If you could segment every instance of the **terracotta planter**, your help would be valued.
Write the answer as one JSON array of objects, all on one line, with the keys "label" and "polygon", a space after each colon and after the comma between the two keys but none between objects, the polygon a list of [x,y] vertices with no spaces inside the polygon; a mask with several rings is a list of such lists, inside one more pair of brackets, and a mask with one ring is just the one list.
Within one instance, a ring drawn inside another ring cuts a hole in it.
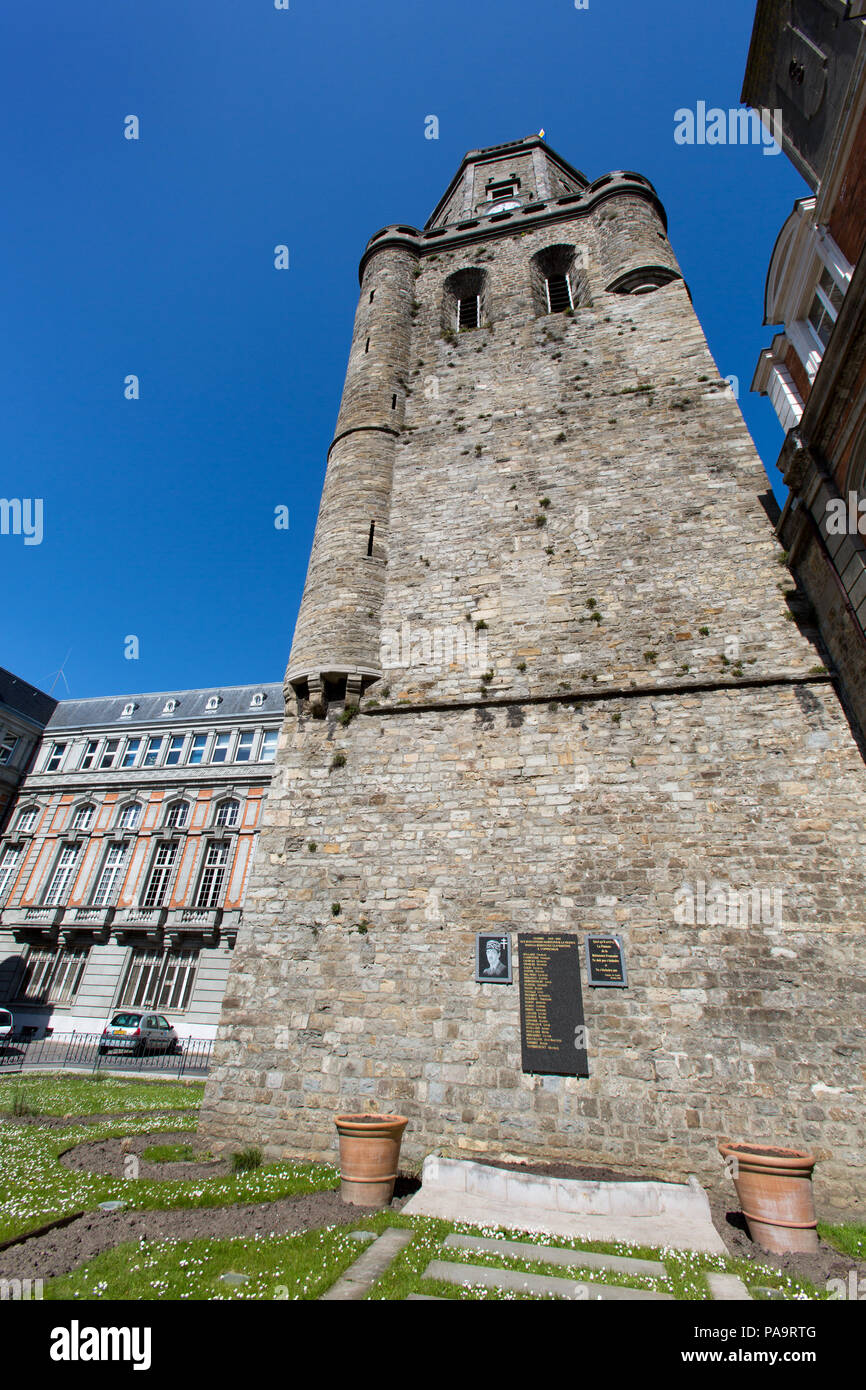
[{"label": "terracotta planter", "polygon": [[816,1251],[818,1243],[811,1177],[816,1158],[805,1151],[723,1140],[717,1145],[723,1157],[730,1166],[742,1212],[746,1219],[751,1237],[764,1248],[775,1253]]},{"label": "terracotta planter", "polygon": [[366,1207],[379,1208],[386,1206],[392,1199],[397,1172],[402,1136],[408,1118],[396,1115],[360,1114],[343,1114],[335,1118],[340,1144],[341,1194],[345,1203]]}]

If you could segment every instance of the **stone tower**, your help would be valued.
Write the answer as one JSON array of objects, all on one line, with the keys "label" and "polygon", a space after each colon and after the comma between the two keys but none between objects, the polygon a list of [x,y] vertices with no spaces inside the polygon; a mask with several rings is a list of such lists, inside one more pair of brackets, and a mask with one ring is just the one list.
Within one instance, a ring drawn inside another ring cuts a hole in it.
[{"label": "stone tower", "polygon": [[[844,712],[807,627],[758,496],[767,482],[731,392],[715,367],[666,234],[665,212],[647,179],[621,171],[590,182],[536,136],[468,154],[424,230],[390,225],[371,238],[360,263],[361,290],[344,390],[287,677],[289,707],[200,1123],[213,1144],[260,1142],[268,1154],[334,1155],[333,1115],[341,1109],[392,1108],[409,1116],[404,1153],[565,1155],[658,1176],[717,1175],[719,1135],[814,1146],[825,1193],[851,1208],[863,1159],[864,1050],[855,1007],[866,980],[863,924],[866,883],[866,775]],[[515,938],[522,931],[586,938],[593,931],[616,933],[625,945],[629,988],[583,988],[589,1076],[523,1072]],[[475,982],[475,934],[506,933],[514,941],[515,985]]]}]

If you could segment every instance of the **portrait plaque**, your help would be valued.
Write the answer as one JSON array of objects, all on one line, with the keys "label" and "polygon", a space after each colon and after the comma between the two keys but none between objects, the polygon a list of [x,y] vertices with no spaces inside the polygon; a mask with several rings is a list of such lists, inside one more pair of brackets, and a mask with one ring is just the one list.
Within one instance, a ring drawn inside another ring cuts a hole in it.
[{"label": "portrait plaque", "polygon": [[485,983],[511,984],[513,980],[512,970],[511,939],[509,934],[484,932],[476,934],[475,977],[476,982]]},{"label": "portrait plaque", "polygon": [[529,1073],[589,1076],[580,977],[580,943],[576,937],[564,934],[519,933],[518,938],[520,973],[520,1002],[522,1071]]},{"label": "portrait plaque", "polygon": [[591,934],[586,937],[586,948],[588,983],[590,987],[612,987],[627,988],[627,981],[623,942],[619,935]]}]

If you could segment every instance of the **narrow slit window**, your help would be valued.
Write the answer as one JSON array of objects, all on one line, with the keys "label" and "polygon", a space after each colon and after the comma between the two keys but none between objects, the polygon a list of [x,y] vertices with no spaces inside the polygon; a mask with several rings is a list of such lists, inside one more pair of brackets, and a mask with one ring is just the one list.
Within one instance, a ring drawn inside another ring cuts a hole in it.
[{"label": "narrow slit window", "polygon": [[393,393],[392,398],[392,407],[391,405],[392,410],[396,409],[397,401],[397,395]]},{"label": "narrow slit window", "polygon": [[375,526],[375,522],[371,522],[369,530],[367,552],[367,556],[371,557],[373,553],[373,547]]},{"label": "narrow slit window", "polygon": [[568,276],[564,274],[554,274],[546,278],[545,282],[548,310],[549,314],[560,312],[573,308],[571,289]]},{"label": "narrow slit window", "polygon": [[367,338],[365,348],[365,354],[369,352],[370,340],[370,338]]},{"label": "narrow slit window", "polygon": [[376,290],[371,290],[369,297],[369,302],[372,303],[374,299],[375,291]]},{"label": "narrow slit window", "polygon": [[458,330],[479,328],[480,322],[480,296],[476,295],[459,298],[457,304],[457,324]]}]

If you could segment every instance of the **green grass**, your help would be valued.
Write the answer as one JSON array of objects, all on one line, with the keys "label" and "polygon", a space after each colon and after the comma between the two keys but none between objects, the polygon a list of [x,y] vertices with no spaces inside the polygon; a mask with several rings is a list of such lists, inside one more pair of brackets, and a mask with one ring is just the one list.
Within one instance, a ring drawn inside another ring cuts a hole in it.
[{"label": "green grass", "polygon": [[52,1220],[83,1210],[93,1210],[102,1201],[123,1200],[136,1208],[208,1207],[243,1202],[266,1202],[296,1194],[333,1188],[339,1181],[338,1171],[328,1165],[281,1162],[243,1173],[205,1179],[179,1180],[123,1179],[72,1171],[57,1161],[60,1153],[78,1143],[161,1131],[194,1130],[196,1116],[179,1121],[177,1116],[142,1116],[95,1125],[75,1125],[59,1130],[45,1130],[36,1125],[20,1126],[0,1119],[0,1148],[4,1154],[0,1178],[0,1241],[21,1234]]},{"label": "green grass", "polygon": [[848,1223],[836,1225],[818,1222],[818,1231],[821,1238],[843,1253],[855,1259],[866,1260],[866,1225],[859,1223]]},{"label": "green grass", "polygon": [[[390,1226],[413,1227],[417,1234],[366,1296],[373,1301],[403,1301],[409,1293],[421,1292],[453,1300],[506,1301],[533,1298],[527,1294],[506,1294],[479,1286],[462,1287],[421,1277],[432,1259],[484,1265],[601,1284],[653,1289],[672,1294],[677,1300],[706,1301],[709,1296],[704,1274],[712,1269],[738,1273],[750,1283],[781,1289],[787,1298],[814,1298],[822,1295],[804,1281],[781,1275],[778,1270],[724,1257],[630,1245],[620,1242],[574,1241],[424,1218],[410,1218],[388,1212],[365,1216],[360,1210],[354,1228],[380,1233]],[[46,1285],[45,1298],[114,1299],[232,1299],[255,1300],[318,1298],[365,1248],[348,1237],[348,1226],[284,1237],[255,1237],[229,1241],[200,1240],[129,1245],[99,1256],[84,1268]],[[538,1247],[538,1259],[516,1259],[444,1247],[443,1240],[451,1232],[519,1239]],[[582,1249],[662,1261],[666,1277],[628,1277],[586,1268],[581,1262]],[[573,1266],[550,1265],[544,1259],[546,1247],[574,1250]],[[219,1283],[219,1274],[229,1271],[249,1274],[250,1282],[237,1288]]]},{"label": "green grass", "polygon": [[[45,1284],[45,1300],[100,1299],[147,1300],[293,1300],[318,1298],[360,1254],[363,1246],[348,1237],[348,1228],[328,1228],[289,1236],[218,1240],[166,1241],[128,1244],[99,1255],[84,1268]],[[248,1274],[249,1282],[238,1287],[222,1283],[219,1275],[229,1272]]]},{"label": "green grass", "polygon": [[84,1115],[172,1109],[196,1110],[200,1106],[204,1091],[204,1083],[169,1080],[131,1080],[103,1075],[95,1077],[53,1073],[20,1074],[0,1079],[0,1112],[14,1113],[16,1096],[21,1096],[32,1114],[51,1116]]},{"label": "green grass", "polygon": [[214,1156],[209,1153],[197,1152],[190,1143],[180,1143],[176,1144],[152,1145],[142,1151],[141,1158],[149,1162],[162,1163],[203,1161]]}]

